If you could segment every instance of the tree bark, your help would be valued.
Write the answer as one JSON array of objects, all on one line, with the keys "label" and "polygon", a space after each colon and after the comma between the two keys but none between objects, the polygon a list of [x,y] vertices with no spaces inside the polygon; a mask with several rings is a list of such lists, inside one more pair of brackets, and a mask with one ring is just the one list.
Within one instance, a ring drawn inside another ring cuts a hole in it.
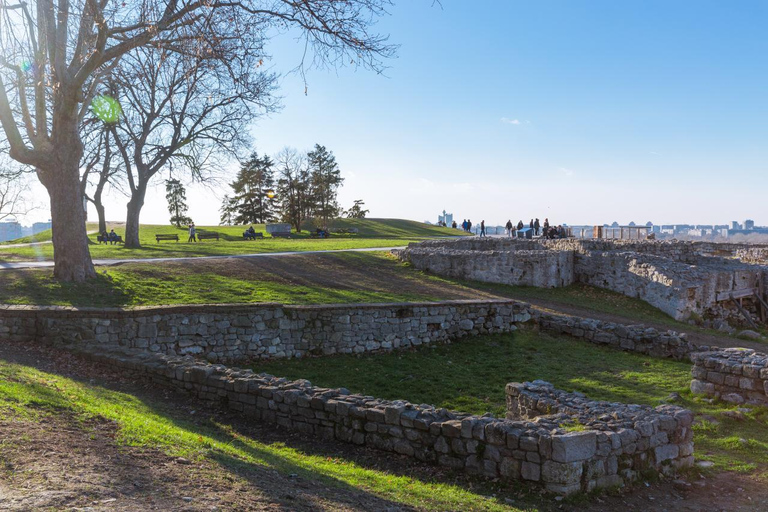
[{"label": "tree bark", "polygon": [[139,237],[139,227],[140,213],[143,206],[146,192],[146,185],[141,183],[133,193],[131,198],[127,204],[127,212],[125,238],[124,246],[127,248],[141,248]]},{"label": "tree bark", "polygon": [[49,169],[38,169],[38,174],[50,197],[52,226],[52,238],[54,250],[54,277],[62,281],[81,282],[96,276],[88,245],[83,198],[80,184],[79,157],[59,160],[59,168]]},{"label": "tree bark", "polygon": [[105,209],[101,200],[100,196],[94,198],[94,205],[97,211],[98,218],[99,232],[100,234],[106,232],[107,228],[105,218]]}]

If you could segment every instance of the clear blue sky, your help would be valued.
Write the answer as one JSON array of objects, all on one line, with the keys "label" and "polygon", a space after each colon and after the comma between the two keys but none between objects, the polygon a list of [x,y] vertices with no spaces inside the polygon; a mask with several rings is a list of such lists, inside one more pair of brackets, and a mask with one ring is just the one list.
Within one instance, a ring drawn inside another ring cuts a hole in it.
[{"label": "clear blue sky", "polygon": [[[282,81],[283,109],[253,128],[258,152],[273,154],[286,144],[305,150],[317,142],[334,151],[347,181],[340,197],[344,207],[362,197],[374,216],[434,221],[444,207],[458,217],[493,223],[538,217],[571,224],[612,222],[719,223],[753,217],[759,224],[768,224],[768,10],[767,1],[592,1],[442,0],[442,9],[427,0],[401,0],[377,28],[401,46],[397,58],[389,61],[385,76],[351,68],[309,71],[307,96],[300,76],[287,74]],[[190,190],[192,216],[199,225],[218,221],[218,204],[208,191]],[[270,47],[274,69],[283,73],[298,64],[299,48],[290,38],[280,37]],[[161,190],[148,200],[143,221],[165,223],[168,216]],[[114,198],[119,205],[108,218],[123,219],[125,198]]]}]

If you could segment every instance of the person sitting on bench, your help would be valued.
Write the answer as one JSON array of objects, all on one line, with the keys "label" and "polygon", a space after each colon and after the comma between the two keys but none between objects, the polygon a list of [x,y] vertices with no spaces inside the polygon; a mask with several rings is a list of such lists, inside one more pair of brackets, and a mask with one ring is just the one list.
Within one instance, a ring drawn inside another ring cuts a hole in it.
[{"label": "person sitting on bench", "polygon": [[323,228],[317,228],[316,231],[316,236],[319,238],[328,238],[329,234],[327,230]]},{"label": "person sitting on bench", "polygon": [[256,233],[252,225],[243,233],[243,235],[246,240],[249,239],[255,239],[256,237]]},{"label": "person sitting on bench", "polygon": [[118,242],[118,236],[115,232],[113,228],[108,235],[108,239],[110,243],[114,245],[114,244]]}]

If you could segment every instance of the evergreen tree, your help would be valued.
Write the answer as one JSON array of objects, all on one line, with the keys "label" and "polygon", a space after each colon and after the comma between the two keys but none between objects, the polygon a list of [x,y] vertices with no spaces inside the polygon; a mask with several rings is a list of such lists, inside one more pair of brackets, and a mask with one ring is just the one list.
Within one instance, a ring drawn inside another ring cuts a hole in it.
[{"label": "evergreen tree", "polygon": [[325,225],[333,218],[339,215],[340,210],[337,200],[337,193],[344,180],[341,176],[340,170],[333,153],[323,146],[315,144],[314,149],[306,154],[309,170],[309,188],[308,192],[309,198],[308,205],[311,210],[308,214],[322,219]]},{"label": "evergreen tree", "polygon": [[354,203],[352,207],[344,213],[347,218],[357,218],[361,219],[365,217],[369,211],[369,210],[363,208],[364,206],[364,202],[362,199],[354,200]]},{"label": "evergreen tree", "polygon": [[230,185],[233,191],[233,195],[225,198],[221,208],[222,214],[221,218],[222,222],[237,224],[267,223],[275,219],[276,201],[269,196],[275,185],[273,163],[268,156],[261,157],[254,151],[246,162],[242,164],[235,180]]},{"label": "evergreen tree", "polygon": [[186,201],[186,195],[185,188],[178,179],[170,179],[166,181],[166,198],[168,202],[168,208],[171,215],[170,222],[177,227],[188,224],[192,222],[191,218],[186,215],[188,208]]}]

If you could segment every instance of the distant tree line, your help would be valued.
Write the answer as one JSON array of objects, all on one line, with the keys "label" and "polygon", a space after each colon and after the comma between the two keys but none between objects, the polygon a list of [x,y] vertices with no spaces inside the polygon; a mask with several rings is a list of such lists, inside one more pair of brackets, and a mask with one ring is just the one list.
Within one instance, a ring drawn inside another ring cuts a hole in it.
[{"label": "distant tree line", "polygon": [[[290,224],[299,232],[306,220],[314,219],[324,227],[333,219],[345,213],[340,207],[338,201],[338,192],[344,181],[334,154],[324,146],[317,143],[311,151],[302,152],[290,147],[283,148],[274,158],[260,156],[255,150],[242,165],[234,181],[230,183],[232,193],[225,196],[220,210],[222,224],[261,224],[279,220]],[[368,212],[362,208],[363,201],[358,199],[350,210],[355,217],[362,218]]]}]

